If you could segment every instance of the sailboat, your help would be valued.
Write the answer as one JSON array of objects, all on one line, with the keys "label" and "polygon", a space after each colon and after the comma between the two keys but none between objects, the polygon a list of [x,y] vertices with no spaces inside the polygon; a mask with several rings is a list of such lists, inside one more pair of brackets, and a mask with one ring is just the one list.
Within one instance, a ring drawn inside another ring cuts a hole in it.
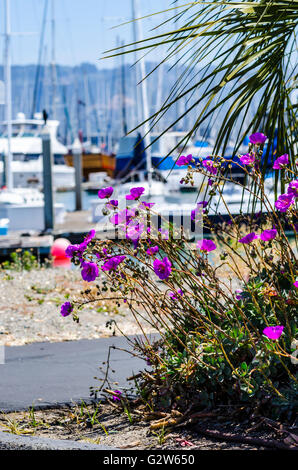
[{"label": "sailboat", "polygon": [[[14,180],[13,165],[16,164],[30,165],[31,162],[13,162],[14,151],[18,151],[18,154],[26,155],[24,146],[17,147],[25,138],[32,139],[35,137],[24,135],[20,129],[22,135],[14,136],[13,129],[15,123],[12,119],[11,73],[11,29],[10,0],[5,0],[6,13],[5,16],[5,88],[6,134],[3,138],[2,142],[5,159],[5,185],[0,192],[0,218],[9,220],[9,230],[36,230],[40,231],[44,229],[44,205],[43,194],[35,188],[14,188]],[[54,209],[55,215],[61,224],[65,212],[63,204],[55,204]],[[23,128],[25,123],[24,117],[20,118],[17,124],[18,128]],[[40,139],[31,141],[37,145],[37,143],[41,144],[41,136],[36,136],[35,139]],[[38,120],[37,126],[43,127],[43,121]],[[54,130],[58,126],[55,124],[49,132],[53,134]],[[33,152],[34,148],[32,148],[33,155],[38,155]],[[34,127],[34,122],[29,123]],[[40,146],[37,150],[42,151]],[[37,162],[33,160],[35,165]]]},{"label": "sailboat", "polygon": [[[84,179],[86,182],[90,181],[91,187],[94,180],[99,182],[106,176],[111,177],[114,175],[115,165],[115,154],[113,153],[111,148],[108,148],[99,130],[98,117],[96,112],[94,112],[97,129],[97,135],[91,135],[89,121],[90,117],[89,113],[90,107],[90,99],[93,101],[87,75],[84,75],[84,101],[80,100],[77,95],[77,110],[79,127],[81,122],[80,115],[80,107],[85,107],[86,135],[86,139],[84,140],[83,131],[79,130],[77,138],[74,139],[72,145],[68,146],[68,151],[64,158],[66,163],[69,167],[73,167],[73,148],[77,145],[76,141],[78,137],[81,143],[82,155],[82,171]],[[104,172],[104,175],[99,174]]]},{"label": "sailboat", "polygon": [[[194,186],[188,184],[181,186],[181,180],[185,173],[185,167],[177,167],[175,163],[181,150],[187,154],[191,153],[194,149],[196,155],[200,149],[200,156],[206,157],[212,153],[212,147],[209,143],[202,149],[194,145],[188,138],[186,148],[179,148],[179,144],[187,136],[187,132],[177,131],[169,131],[161,135],[157,132],[151,132],[149,121],[150,116],[149,111],[145,62],[144,56],[138,57],[136,53],[135,61],[136,81],[139,85],[137,96],[141,99],[137,106],[138,122],[144,122],[139,134],[124,136],[120,139],[118,151],[116,157],[115,175],[119,187],[123,188],[126,184],[138,182],[147,189],[148,196],[159,196],[164,197],[181,191],[182,189],[196,191],[203,181],[200,174],[195,175]],[[140,42],[142,38],[141,20],[132,22],[135,42]],[[132,19],[140,18],[139,0],[132,0]],[[173,148],[177,149],[174,156]]]}]

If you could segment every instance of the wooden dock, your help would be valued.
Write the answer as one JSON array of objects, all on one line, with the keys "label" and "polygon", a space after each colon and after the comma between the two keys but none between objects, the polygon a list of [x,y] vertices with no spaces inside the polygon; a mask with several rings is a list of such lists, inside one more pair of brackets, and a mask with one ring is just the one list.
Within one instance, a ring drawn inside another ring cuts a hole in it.
[{"label": "wooden dock", "polygon": [[[109,238],[109,231],[101,231],[99,228],[98,223],[92,221],[92,216],[90,211],[76,211],[74,212],[70,212],[66,214],[64,223],[56,226],[53,232],[54,238],[65,238],[69,240],[73,244],[77,243],[81,243],[86,235],[90,230],[95,229],[97,234],[95,235],[99,239],[104,239]],[[111,237],[114,233],[114,230],[111,230]]]},{"label": "wooden dock", "polygon": [[67,238],[72,243],[80,243],[86,234],[90,231],[94,224],[91,223],[91,214],[86,211],[81,211],[79,212],[71,212],[66,214],[65,221],[63,224],[58,224],[51,233],[45,233],[31,232],[25,233],[20,231],[16,232],[10,230],[7,235],[0,236],[0,258],[7,258],[13,252],[17,250],[21,251],[30,250],[35,254],[42,256],[48,256],[54,241],[57,238]]},{"label": "wooden dock", "polygon": [[[51,233],[29,233],[25,234],[20,232],[9,232],[9,234],[5,236],[0,236],[0,258],[8,257],[11,253],[17,250],[31,250],[38,255],[45,256],[49,255],[53,241],[58,238],[65,238],[71,242],[72,244],[81,243],[88,232],[93,228],[97,229],[97,239],[109,238],[109,232],[100,232],[96,223],[92,222],[92,216],[90,211],[75,211],[66,213],[65,219],[62,224],[57,224]],[[113,235],[111,231],[111,238],[115,235],[113,230]]]},{"label": "wooden dock", "polygon": [[[0,236],[0,258],[7,258],[13,252],[17,250],[23,251],[27,250],[31,250],[36,254],[43,256],[49,255],[51,247],[55,239],[60,238],[67,238],[72,244],[81,243],[86,235],[91,229],[96,228],[96,223],[92,223],[91,218],[91,212],[86,211],[67,212],[64,224],[57,224],[51,233],[35,233],[31,232],[27,233],[21,232],[8,232],[8,235]],[[107,233],[103,234],[106,238]]]},{"label": "wooden dock", "polygon": [[[4,236],[0,236],[0,258],[7,257],[13,252],[18,249],[23,250],[30,250],[42,256],[47,256],[49,253],[54,240],[58,238],[67,238],[72,244],[81,243],[88,232],[92,229],[97,229],[97,238],[102,239],[111,238],[115,235],[114,230],[109,238],[109,232],[100,231],[98,224],[92,222],[92,216],[90,211],[77,211],[66,213],[64,224],[57,224],[51,233],[29,233],[25,234],[20,232],[9,232],[9,234]],[[227,221],[229,218],[226,213],[222,216],[214,215],[209,215],[209,219],[214,223],[225,220]],[[204,231],[207,235],[211,232],[205,228]]]},{"label": "wooden dock", "polygon": [[51,247],[53,243],[54,239],[53,235],[37,235],[39,234],[29,235],[31,234],[26,235],[19,233],[14,233],[3,236],[0,236],[0,257],[5,258],[17,250],[24,251],[29,250],[33,251],[34,254],[42,256],[47,256],[50,252]]},{"label": "wooden dock", "polygon": [[54,238],[67,238],[72,243],[76,243],[81,242],[84,236],[93,228],[95,224],[91,220],[91,211],[76,211],[74,212],[67,212],[63,224],[56,224],[53,233]]}]

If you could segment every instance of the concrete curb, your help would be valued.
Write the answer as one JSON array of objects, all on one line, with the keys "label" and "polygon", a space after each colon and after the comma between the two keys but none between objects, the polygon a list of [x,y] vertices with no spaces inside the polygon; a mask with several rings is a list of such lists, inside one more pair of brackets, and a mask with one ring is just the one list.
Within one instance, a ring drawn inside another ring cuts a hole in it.
[{"label": "concrete curb", "polygon": [[32,436],[20,436],[0,431],[0,450],[84,450],[95,450],[100,451],[119,450],[116,448],[108,447],[108,446],[85,443],[69,440],[55,440],[47,438]]},{"label": "concrete curb", "polygon": [[[30,406],[22,407],[17,406],[9,408],[2,409],[0,405],[0,413],[8,414],[13,413],[24,412],[28,412],[29,409],[33,407],[34,411],[38,411],[55,410],[67,408],[71,409],[77,406],[81,406],[83,402],[86,405],[96,405],[100,404],[105,405],[107,402],[107,396],[99,394],[97,398],[90,398],[78,399],[70,401],[49,403],[41,404],[41,405],[34,403]],[[129,399],[133,400],[137,398],[137,394],[127,393],[125,396]]]},{"label": "concrete curb", "polygon": [[6,414],[22,412],[28,412],[29,409],[33,407],[34,411],[55,410],[66,408],[72,409],[76,406],[80,406],[83,402],[87,405],[105,404],[107,401],[106,396],[102,395],[98,395],[100,396],[96,399],[91,398],[77,399],[70,401],[61,402],[45,403],[40,405],[33,402],[31,406],[18,406],[2,408],[0,407],[0,412]]}]

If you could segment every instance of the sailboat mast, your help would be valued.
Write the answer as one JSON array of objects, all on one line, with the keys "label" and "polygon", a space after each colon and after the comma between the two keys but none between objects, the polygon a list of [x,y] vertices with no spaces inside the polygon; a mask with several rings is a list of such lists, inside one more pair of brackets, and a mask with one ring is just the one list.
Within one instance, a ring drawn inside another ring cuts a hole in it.
[{"label": "sailboat mast", "polygon": [[[152,179],[152,171],[151,150],[150,127],[149,120],[150,116],[149,112],[148,99],[146,75],[145,61],[144,56],[141,56],[139,62],[135,65],[140,67],[141,88],[142,106],[142,121],[144,122],[143,127],[143,138],[146,149],[146,163],[148,175],[149,194],[151,193]],[[142,41],[143,37],[141,24],[141,20],[138,19],[136,22],[136,41]],[[133,4],[133,11],[135,16],[133,19],[135,20],[140,17],[139,0],[132,0]]]},{"label": "sailboat mast", "polygon": [[[134,122],[133,126],[136,127],[140,124],[141,120],[140,106],[141,100],[140,91],[140,87],[136,85],[140,82],[139,75],[139,67],[137,63],[138,61],[138,53],[136,50],[134,54],[135,66],[135,74],[136,86],[134,87],[135,93],[135,112],[136,122]],[[132,21],[133,35],[133,42],[135,43],[137,40],[137,28],[136,21]],[[134,20],[136,19],[135,4],[134,0],[132,0],[131,5],[132,17]]]},{"label": "sailboat mast", "polygon": [[[176,60],[175,73],[176,77],[175,78],[177,90],[176,88],[176,96],[178,93],[178,87],[179,75],[178,70],[180,58],[180,55],[178,51],[176,54]],[[175,0],[175,26],[176,30],[179,29],[178,18],[178,9],[179,5],[178,0]],[[175,112],[177,118],[180,114],[180,101],[176,99],[175,107],[176,111]],[[179,131],[179,121],[175,126],[175,130]]]},{"label": "sailboat mast", "polygon": [[57,85],[56,68],[56,57],[55,36],[56,32],[55,31],[56,26],[55,25],[55,0],[52,0],[51,7],[51,31],[52,53],[51,61],[52,79],[52,109],[53,119],[56,119],[56,89]]},{"label": "sailboat mast", "polygon": [[[122,117],[123,135],[127,135],[127,125],[126,106],[126,94],[125,73],[125,68],[124,55],[122,55],[121,58],[121,97]],[[122,40],[121,44],[122,48],[124,46],[124,42]]]},{"label": "sailboat mast", "polygon": [[40,39],[38,55],[38,62],[36,70],[34,88],[33,96],[33,100],[31,116],[33,118],[36,111],[38,99],[38,95],[40,84],[40,77],[42,65],[42,59],[44,39],[45,33],[45,29],[47,17],[48,0],[46,0],[44,6],[43,19],[42,23],[42,27],[40,35]]},{"label": "sailboat mast", "polygon": [[5,157],[5,171],[6,185],[9,190],[13,189],[12,161],[11,143],[12,133],[12,111],[11,76],[11,28],[10,5],[10,0],[5,0],[6,13],[5,16],[5,89],[6,97],[5,104],[6,110],[7,132],[7,151]]},{"label": "sailboat mast", "polygon": [[85,110],[86,128],[85,126],[86,134],[86,139],[87,141],[91,141],[91,135],[90,116],[90,110],[89,93],[89,89],[88,78],[86,73],[84,73],[84,90]]}]

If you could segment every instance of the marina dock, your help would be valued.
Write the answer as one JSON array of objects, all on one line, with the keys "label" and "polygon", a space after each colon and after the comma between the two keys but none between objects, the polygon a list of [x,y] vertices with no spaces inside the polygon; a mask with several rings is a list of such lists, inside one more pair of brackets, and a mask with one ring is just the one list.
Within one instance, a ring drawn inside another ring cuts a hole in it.
[{"label": "marina dock", "polygon": [[17,250],[21,251],[30,250],[34,253],[41,256],[47,256],[50,252],[50,250],[54,240],[54,236],[50,235],[36,234],[32,235],[30,234],[13,233],[0,237],[0,258],[5,258],[9,257],[9,255]]},{"label": "marina dock", "polygon": [[[53,230],[49,232],[15,232],[11,231],[6,235],[0,237],[0,258],[7,258],[13,252],[17,250],[30,250],[41,256],[48,256],[54,240],[58,238],[65,238],[73,244],[81,243],[88,232],[92,229],[97,229],[97,238],[109,238],[109,231],[101,231],[98,225],[92,221],[92,216],[91,211],[82,211],[66,212],[64,223],[56,224]],[[221,216],[217,215],[209,215],[209,219],[213,222],[221,220],[229,220],[228,213]],[[170,214],[169,221],[174,221]],[[210,231],[204,229],[205,234]]]}]

